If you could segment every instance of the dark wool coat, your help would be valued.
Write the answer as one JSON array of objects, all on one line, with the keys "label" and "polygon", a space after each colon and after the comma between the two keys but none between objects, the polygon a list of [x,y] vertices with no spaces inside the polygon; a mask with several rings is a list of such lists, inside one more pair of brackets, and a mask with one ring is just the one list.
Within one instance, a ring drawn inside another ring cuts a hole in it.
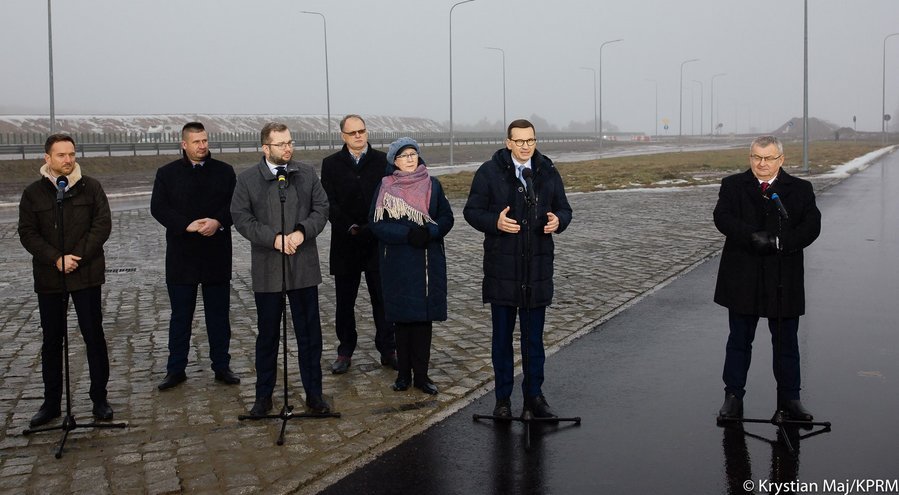
[{"label": "dark wool coat", "polygon": [[[387,165],[385,152],[369,147],[357,166],[346,145],[341,150],[323,159],[321,173],[321,182],[328,196],[329,208],[329,219],[332,227],[329,262],[331,275],[345,275],[367,271],[375,271],[379,268],[376,253],[377,247],[377,240],[368,227],[369,210],[374,199],[374,193],[386,173]],[[350,235],[349,228],[354,224],[360,227],[358,234]]]},{"label": "dark wool coat", "polygon": [[56,188],[46,177],[34,182],[25,189],[19,207],[18,233],[22,244],[32,256],[35,293],[62,293],[62,285],[60,273],[55,264],[57,259],[64,254],[80,255],[79,268],[65,277],[66,289],[70,292],[102,285],[105,281],[105,261],[103,247],[111,232],[111,214],[107,198],[99,182],[89,176],[84,176],[65,193],[62,205],[65,249],[60,249],[57,217]]},{"label": "dark wool coat", "polygon": [[[387,218],[374,223],[375,201],[371,205],[369,216],[370,228],[379,241],[378,252],[386,320],[392,322],[447,321],[447,274],[444,238],[454,225],[453,213],[439,181],[431,177],[432,188],[428,214],[437,224],[427,224],[431,237],[425,249],[408,244],[407,236],[411,228],[420,227],[406,218],[397,219]],[[373,196],[377,198],[381,186],[380,182]]]},{"label": "dark wool coat", "polygon": [[[759,255],[753,250],[750,243],[750,235],[756,231],[778,232],[779,215],[773,201],[763,196],[758,182],[751,170],[727,177],[722,182],[714,214],[715,225],[726,238],[721,258],[714,298],[715,302],[740,314],[776,318],[777,302],[778,258],[776,254]],[[780,317],[796,317],[805,314],[804,272],[803,250],[819,236],[821,225],[821,214],[816,205],[814,192],[810,182],[791,176],[782,169],[766,193],[767,197],[776,192],[781,198],[790,218],[783,222],[781,236],[783,251],[782,259],[783,297]]]},{"label": "dark wool coat", "polygon": [[[231,280],[232,266],[232,253],[230,201],[235,187],[236,177],[232,166],[207,156],[202,167],[195,168],[185,156],[158,169],[154,183],[150,206],[151,215],[166,228],[166,284],[215,284],[226,283]],[[201,218],[213,218],[223,225],[214,235],[207,237],[195,232],[189,233],[184,231],[190,223]]]},{"label": "dark wool coat", "polygon": [[[532,288],[529,307],[539,307],[551,304],[554,290],[553,281],[554,245],[553,234],[544,234],[543,229],[547,222],[547,212],[553,212],[559,219],[558,233],[563,232],[572,220],[572,210],[567,199],[561,177],[550,159],[535,151],[531,160],[534,185],[537,205],[531,218],[527,218],[526,190],[517,177],[510,150],[504,148],[497,151],[490,161],[485,162],[475,174],[463,213],[466,220],[472,227],[484,233],[484,248],[482,293],[484,303],[520,307],[526,306],[521,287],[524,283],[526,238],[530,238],[531,259],[529,281]],[[518,233],[512,234],[499,231],[496,224],[500,213],[506,206],[512,207],[506,216],[517,221],[522,228]]]}]

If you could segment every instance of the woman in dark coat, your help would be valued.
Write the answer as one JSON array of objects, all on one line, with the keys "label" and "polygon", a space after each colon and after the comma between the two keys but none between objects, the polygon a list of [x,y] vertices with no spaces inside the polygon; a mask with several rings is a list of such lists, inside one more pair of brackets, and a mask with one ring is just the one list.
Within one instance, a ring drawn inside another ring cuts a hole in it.
[{"label": "woman in dark coat", "polygon": [[445,321],[447,317],[447,283],[445,250],[443,240],[454,224],[453,213],[439,181],[429,176],[426,165],[421,158],[419,145],[410,138],[400,138],[389,146],[387,157],[389,175],[383,178],[376,191],[370,214],[369,225],[378,240],[378,254],[386,319],[395,324],[398,370],[398,375],[393,390],[406,391],[411,384],[428,394],[437,394],[438,390],[428,377],[428,371],[433,321]]}]

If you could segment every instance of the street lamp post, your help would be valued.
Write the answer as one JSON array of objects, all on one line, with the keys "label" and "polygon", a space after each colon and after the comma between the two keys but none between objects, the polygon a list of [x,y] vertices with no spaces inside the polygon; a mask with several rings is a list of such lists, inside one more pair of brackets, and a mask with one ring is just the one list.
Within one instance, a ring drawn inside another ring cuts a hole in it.
[{"label": "street lamp post", "polygon": [[646,81],[655,83],[655,113],[654,126],[655,136],[658,137],[658,81],[654,79],[646,79]]},{"label": "street lamp post", "polygon": [[694,62],[700,60],[697,58],[693,59],[690,59],[682,62],[680,66],[680,78],[679,101],[679,127],[678,133],[679,140],[682,136],[682,124],[683,82],[683,72],[684,66],[688,63]]},{"label": "street lamp post", "polygon": [[710,83],[710,135],[714,137],[715,129],[717,125],[714,116],[714,84],[715,78],[726,75],[726,73],[719,73],[712,75]]},{"label": "street lamp post", "polygon": [[899,33],[893,33],[885,36],[883,43],[883,57],[882,78],[883,76],[882,85],[882,110],[881,114],[882,132],[882,142],[886,142],[886,121],[885,98],[885,85],[886,77],[885,73],[886,69],[886,43],[888,39],[895,36],[899,36]]},{"label": "street lamp post", "polygon": [[807,175],[809,171],[808,158],[808,146],[809,142],[808,131],[808,1],[804,0],[804,58],[803,81],[804,86],[803,103],[803,170]]},{"label": "street lamp post", "polygon": [[600,153],[602,150],[603,141],[602,126],[602,53],[603,47],[609,44],[623,41],[623,39],[616,39],[604,42],[600,46],[599,55],[599,69],[598,73],[599,95],[599,113],[598,117],[599,121],[599,143]]},{"label": "street lamp post", "polygon": [[579,67],[583,70],[593,71],[593,88],[594,110],[594,133],[597,138],[601,141],[601,136],[599,135],[599,131],[597,117],[597,85],[596,87],[597,79],[597,73],[596,69],[589,67]]},{"label": "street lamp post", "polygon": [[48,43],[49,65],[49,94],[50,116],[50,133],[53,134],[56,132],[55,114],[54,89],[53,66],[53,54],[52,31],[51,0],[47,0],[48,10]]},{"label": "street lamp post", "polygon": [[508,124],[506,114],[506,73],[505,54],[503,49],[494,47],[485,47],[486,49],[498,51],[502,53],[503,81],[503,127]]},{"label": "street lamp post", "polygon": [[300,12],[304,14],[320,15],[323,21],[324,31],[324,49],[325,59],[326,91],[327,121],[327,126],[326,126],[328,137],[329,149],[333,149],[333,142],[331,124],[330,102],[329,83],[328,55],[327,42],[327,29],[325,16],[321,12],[305,11]]},{"label": "street lamp post", "polygon": [[465,0],[454,4],[453,4],[449,12],[449,104],[450,134],[449,157],[449,163],[451,167],[453,164],[454,128],[453,127],[453,88],[452,65],[452,14],[454,9],[459,5],[475,1],[476,0]]},{"label": "street lamp post", "polygon": [[701,136],[703,133],[703,116],[704,110],[703,104],[704,86],[702,82],[698,80],[693,80],[694,83],[699,84],[700,90],[700,130],[699,135]]}]

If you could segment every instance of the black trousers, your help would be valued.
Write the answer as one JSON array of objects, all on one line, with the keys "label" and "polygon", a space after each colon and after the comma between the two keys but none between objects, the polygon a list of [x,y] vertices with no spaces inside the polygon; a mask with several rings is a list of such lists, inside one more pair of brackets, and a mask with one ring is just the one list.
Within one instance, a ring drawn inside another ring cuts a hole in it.
[{"label": "black trousers", "polygon": [[[191,327],[196,307],[198,291],[198,285],[168,284],[167,286],[172,309],[169,330],[167,373],[184,372],[187,365],[192,329]],[[229,316],[230,298],[230,283],[222,284],[202,284],[203,299],[206,327],[209,343],[209,352],[213,370],[217,372],[228,370],[230,366],[230,356],[229,351],[231,332]]]},{"label": "black trousers", "polygon": [[398,368],[398,377],[403,379],[410,380],[414,377],[413,384],[421,385],[429,381],[428,374],[432,333],[432,321],[425,322],[395,322],[395,331]]},{"label": "black trousers", "polygon": [[[362,272],[335,276],[336,306],[335,331],[339,341],[338,350],[338,356],[351,357],[356,347],[358,337],[356,325],[355,305],[361,280]],[[380,273],[376,271],[365,271],[364,273],[372,307],[372,316],[375,327],[375,346],[381,355],[390,355],[395,351],[396,347],[393,324],[386,321],[384,313],[383,298],[381,292],[381,284]]]},{"label": "black trousers", "polygon": [[90,288],[74,291],[67,295],[61,293],[51,294],[38,293],[38,300],[43,339],[41,354],[44,389],[44,402],[50,404],[61,404],[63,388],[63,338],[67,328],[68,302],[70,295],[74,305],[80,330],[85,343],[91,383],[89,395],[92,401],[96,402],[105,400],[107,396],[107,386],[109,378],[109,364],[106,341],[102,325],[101,294],[101,285]]},{"label": "black trousers", "polygon": [[[778,332],[778,319],[768,317],[768,325],[771,336],[774,374],[777,384],[778,401],[799,399],[801,383],[800,368],[800,357],[798,345],[798,337],[799,317],[782,318],[782,328]],[[729,321],[730,333],[727,343],[723,377],[726,392],[732,393],[742,398],[745,393],[745,387],[752,356],[752,345],[760,316],[754,315],[742,315],[729,310]]]}]

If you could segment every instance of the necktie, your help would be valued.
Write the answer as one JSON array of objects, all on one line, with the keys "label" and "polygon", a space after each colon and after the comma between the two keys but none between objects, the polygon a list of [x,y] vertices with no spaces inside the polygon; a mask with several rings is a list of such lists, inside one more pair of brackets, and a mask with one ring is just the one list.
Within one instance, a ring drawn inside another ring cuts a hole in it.
[{"label": "necktie", "polygon": [[769,186],[769,182],[765,181],[761,183],[761,190],[763,194],[764,194]]},{"label": "necktie", "polygon": [[526,181],[523,175],[523,172],[526,167],[522,165],[517,165],[517,170],[518,174],[517,174],[520,181],[525,187],[525,190],[527,186]]},{"label": "necktie", "polygon": [[285,174],[286,168],[283,166],[280,166],[276,167],[276,176]]}]

